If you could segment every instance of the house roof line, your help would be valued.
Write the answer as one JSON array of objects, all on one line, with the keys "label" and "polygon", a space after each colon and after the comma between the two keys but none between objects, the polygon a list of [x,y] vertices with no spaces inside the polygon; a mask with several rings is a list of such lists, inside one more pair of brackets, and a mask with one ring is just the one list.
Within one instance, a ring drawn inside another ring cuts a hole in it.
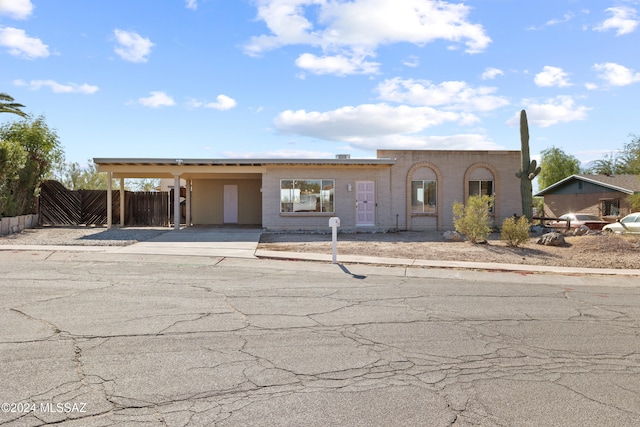
[{"label": "house roof line", "polygon": [[571,180],[576,179],[591,183],[614,190],[628,194],[633,194],[636,192],[632,189],[626,188],[599,180],[589,176],[574,174],[543,189],[536,193],[534,196],[544,196],[545,194]]},{"label": "house roof line", "polygon": [[154,158],[94,158],[93,160],[96,165],[158,165],[175,166],[188,165],[195,166],[199,165],[208,166],[252,166],[275,165],[394,165],[397,159],[387,158],[363,159],[254,159],[192,159]]}]

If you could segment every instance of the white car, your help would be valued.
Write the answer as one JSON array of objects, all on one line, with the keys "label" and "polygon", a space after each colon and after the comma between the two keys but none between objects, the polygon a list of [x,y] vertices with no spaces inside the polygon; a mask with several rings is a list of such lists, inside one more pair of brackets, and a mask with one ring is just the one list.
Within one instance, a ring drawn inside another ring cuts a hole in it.
[{"label": "white car", "polygon": [[609,224],[603,227],[603,232],[614,233],[640,233],[640,212],[636,212],[628,215],[614,223]]}]

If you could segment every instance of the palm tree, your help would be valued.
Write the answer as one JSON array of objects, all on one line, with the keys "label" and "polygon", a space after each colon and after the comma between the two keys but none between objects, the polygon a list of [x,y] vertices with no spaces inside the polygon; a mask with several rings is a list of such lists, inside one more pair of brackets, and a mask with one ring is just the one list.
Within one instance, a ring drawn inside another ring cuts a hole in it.
[{"label": "palm tree", "polygon": [[0,113],[11,113],[16,114],[22,117],[28,117],[28,114],[25,113],[20,109],[25,107],[23,104],[15,103],[12,97],[5,93],[0,93]]}]

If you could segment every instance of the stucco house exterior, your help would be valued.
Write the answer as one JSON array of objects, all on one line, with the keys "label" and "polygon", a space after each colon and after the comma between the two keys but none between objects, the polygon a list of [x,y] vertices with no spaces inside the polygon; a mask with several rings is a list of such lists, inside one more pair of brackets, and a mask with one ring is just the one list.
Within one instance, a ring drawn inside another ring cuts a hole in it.
[{"label": "stucco house exterior", "polygon": [[640,193],[640,178],[635,175],[598,175],[574,174],[540,191],[535,196],[544,196],[544,203],[545,217],[557,217],[566,213],[577,212],[583,212],[599,216],[604,219],[612,222],[631,213],[631,209],[627,199],[629,195]]},{"label": "stucco house exterior", "polygon": [[522,214],[519,181],[515,176],[520,167],[520,151],[412,150],[378,150],[376,159],[353,159],[346,155],[339,155],[332,159],[146,159],[94,158],[98,170],[109,174],[109,184],[115,179],[138,178],[173,178],[176,187],[186,181],[186,221],[188,225],[217,225],[230,224],[258,226],[272,231],[327,230],[329,217],[339,217],[342,231],[435,230],[453,229],[453,202],[465,202],[470,195],[479,194],[496,195],[492,213],[495,223],[500,224],[505,217]]}]

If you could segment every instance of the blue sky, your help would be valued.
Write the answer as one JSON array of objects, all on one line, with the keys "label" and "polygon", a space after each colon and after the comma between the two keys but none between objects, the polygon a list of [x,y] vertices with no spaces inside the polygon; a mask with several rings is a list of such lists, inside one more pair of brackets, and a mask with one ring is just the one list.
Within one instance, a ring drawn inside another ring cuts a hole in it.
[{"label": "blue sky", "polygon": [[[528,111],[532,156],[553,145],[587,163],[623,147],[632,134],[640,134],[639,106],[640,92],[640,1],[610,0],[476,0],[460,1],[398,0],[55,0],[0,0],[0,92],[8,93],[32,115],[44,115],[49,126],[58,131],[68,161],[84,162],[95,157],[233,158],[332,158],[340,152],[357,157],[374,157],[376,149],[520,149],[518,114],[521,109]],[[0,123],[17,119],[3,113]]]}]

